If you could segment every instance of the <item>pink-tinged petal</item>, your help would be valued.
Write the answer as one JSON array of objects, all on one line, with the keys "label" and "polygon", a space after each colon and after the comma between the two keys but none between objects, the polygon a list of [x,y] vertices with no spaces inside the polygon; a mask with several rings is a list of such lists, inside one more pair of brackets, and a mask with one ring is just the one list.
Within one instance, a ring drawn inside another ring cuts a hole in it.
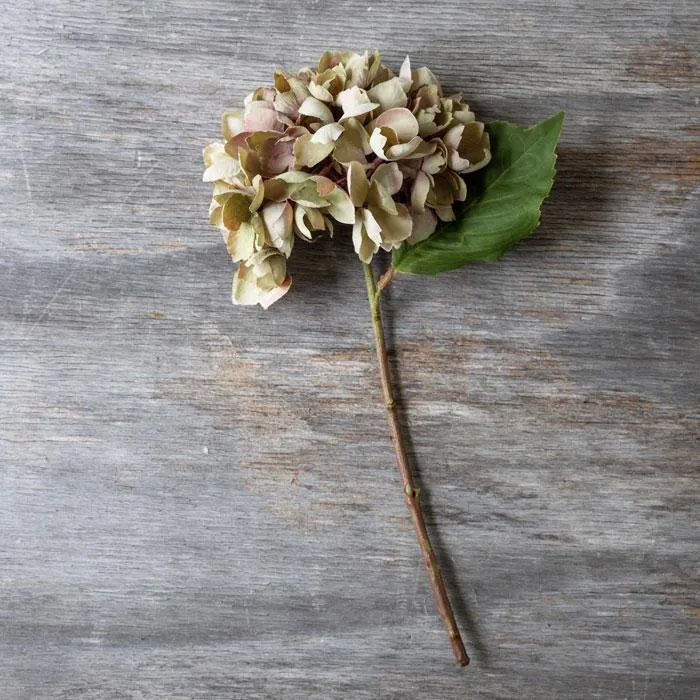
[{"label": "pink-tinged petal", "polygon": [[293,141],[271,140],[266,141],[261,150],[259,156],[264,175],[267,177],[273,177],[284,172],[290,168],[294,160]]},{"label": "pink-tinged petal", "polygon": [[431,185],[429,177],[423,172],[419,172],[414,183],[411,194],[411,207],[414,212],[419,213],[423,212],[425,209],[425,204]]},{"label": "pink-tinged petal", "polygon": [[262,308],[266,310],[276,301],[283,297],[288,291],[291,286],[292,280],[291,276],[287,275],[281,284],[260,298],[259,303]]},{"label": "pink-tinged petal", "polygon": [[278,120],[276,111],[265,103],[259,102],[252,102],[246,110],[244,117],[244,127],[245,131],[282,131],[282,125]]},{"label": "pink-tinged petal", "polygon": [[379,115],[373,122],[373,127],[387,127],[392,129],[400,142],[406,142],[417,136],[419,132],[419,125],[417,119],[409,109],[402,107],[397,107],[388,110]]},{"label": "pink-tinged petal", "polygon": [[437,226],[437,218],[430,209],[426,209],[422,212],[418,213],[413,213],[413,226],[411,235],[407,240],[408,245],[413,245],[426,239],[433,234]]},{"label": "pink-tinged petal", "polygon": [[394,195],[401,189],[403,182],[403,174],[395,162],[383,163],[377,167],[373,174],[371,179],[378,182],[390,195]]}]

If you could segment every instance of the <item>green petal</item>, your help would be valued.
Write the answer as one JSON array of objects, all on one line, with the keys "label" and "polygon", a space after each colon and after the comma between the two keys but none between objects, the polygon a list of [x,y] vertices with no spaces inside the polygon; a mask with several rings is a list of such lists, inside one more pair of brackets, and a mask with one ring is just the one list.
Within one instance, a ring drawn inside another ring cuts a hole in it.
[{"label": "green petal", "polygon": [[295,167],[300,168],[305,167],[312,168],[326,158],[334,150],[334,142],[322,143],[314,142],[312,134],[307,134],[295,140],[294,145]]}]

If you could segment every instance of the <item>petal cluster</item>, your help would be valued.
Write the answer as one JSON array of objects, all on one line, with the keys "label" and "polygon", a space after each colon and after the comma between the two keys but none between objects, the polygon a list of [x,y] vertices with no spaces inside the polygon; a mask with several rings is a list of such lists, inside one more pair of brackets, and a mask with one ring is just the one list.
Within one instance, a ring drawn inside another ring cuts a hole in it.
[{"label": "petal cluster", "polygon": [[381,62],[379,52],[360,54],[346,51],[322,54],[316,69],[304,68],[293,74],[276,71],[272,86],[257,88],[246,97],[241,111],[222,114],[222,140],[204,148],[204,181],[214,184],[209,222],[221,229],[227,250],[238,267],[234,276],[232,297],[235,304],[260,304],[264,309],[285,294],[292,283],[286,266],[296,240],[311,241],[321,232],[333,234],[339,223],[350,230],[355,251],[367,263],[380,248],[388,251],[404,243],[413,244],[434,234],[439,220],[454,220],[453,203],[466,199],[467,189],[463,176],[486,166],[491,157],[488,134],[458,94],[445,97],[436,76],[426,67],[413,69],[407,56],[397,76]]}]

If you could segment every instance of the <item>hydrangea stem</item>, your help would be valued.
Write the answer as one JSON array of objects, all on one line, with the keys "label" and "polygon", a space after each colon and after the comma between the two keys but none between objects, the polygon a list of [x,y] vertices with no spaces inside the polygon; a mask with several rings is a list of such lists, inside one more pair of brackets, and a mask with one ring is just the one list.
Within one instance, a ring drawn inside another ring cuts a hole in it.
[{"label": "hydrangea stem", "polygon": [[377,285],[370,264],[363,263],[368,297],[371,314],[383,396],[386,408],[391,439],[395,449],[397,464],[401,477],[405,500],[409,509],[426,570],[439,612],[445,626],[456,660],[460,665],[465,666],[469,663],[469,658],[465,649],[446,590],[437,558],[431,544],[419,502],[420,491],[416,486],[410,469],[405,445],[402,439],[400,427],[393,393],[380,309],[380,299],[381,289]]}]

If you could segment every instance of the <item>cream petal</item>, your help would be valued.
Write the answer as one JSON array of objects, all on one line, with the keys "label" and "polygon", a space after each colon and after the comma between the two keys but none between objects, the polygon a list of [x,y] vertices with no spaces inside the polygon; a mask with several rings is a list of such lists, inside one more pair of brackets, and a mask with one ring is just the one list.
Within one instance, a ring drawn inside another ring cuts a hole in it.
[{"label": "cream petal", "polygon": [[440,95],[442,92],[439,82],[436,77],[430,69],[426,67],[422,67],[412,71],[412,76],[413,82],[412,89],[417,92],[423,85],[437,85]]},{"label": "cream petal", "polygon": [[365,91],[357,86],[354,86],[339,93],[336,99],[336,103],[343,109],[343,115],[340,121],[344,121],[349,118],[361,116],[370,112],[380,106],[376,103],[372,102]]},{"label": "cream petal", "polygon": [[202,152],[204,164],[208,167],[210,166],[223,155],[227,154],[224,143],[218,142],[212,142],[204,148]]},{"label": "cream petal", "polygon": [[312,81],[308,87],[309,91],[313,97],[324,102],[332,103],[334,98],[331,92],[327,88]]},{"label": "cream petal", "polygon": [[387,111],[390,109],[398,107],[406,107],[407,103],[407,96],[403,89],[400,79],[397,76],[387,81],[377,84],[368,91],[368,96],[371,101],[378,104],[382,111]]},{"label": "cream petal", "polygon": [[261,291],[258,286],[256,276],[251,268],[241,263],[235,273],[233,278],[232,293],[232,303],[238,305],[254,305],[258,303],[261,297]]},{"label": "cream petal", "polygon": [[466,172],[469,168],[471,164],[469,160],[461,157],[456,149],[452,148],[448,148],[448,164],[451,169],[458,173]]},{"label": "cream petal", "polygon": [[294,145],[295,167],[299,168],[306,167],[312,168],[323,160],[333,151],[334,146],[333,142],[327,143],[312,142],[312,135],[308,134],[296,139]]},{"label": "cream petal", "polygon": [[423,211],[412,215],[413,223],[411,236],[407,240],[408,245],[413,245],[426,239],[433,234],[437,226],[437,219],[434,213],[428,208]]},{"label": "cream petal", "polygon": [[343,132],[345,128],[338,123],[334,122],[333,123],[327,124],[318,129],[313,135],[311,139],[311,143],[318,143],[323,144],[334,143],[340,136]]},{"label": "cream petal", "polygon": [[386,150],[386,160],[397,160],[413,158],[422,158],[434,152],[436,147],[435,143],[426,142],[417,135],[407,143],[400,143],[392,146]]},{"label": "cream petal", "polygon": [[292,229],[293,215],[293,211],[291,205],[287,202],[273,203],[266,204],[262,209],[261,213],[271,244],[287,257],[291,254],[293,243],[293,233]]},{"label": "cream petal", "polygon": [[299,113],[305,116],[314,117],[319,119],[324,123],[330,123],[334,121],[333,115],[328,106],[318,99],[312,96],[308,96],[304,101],[299,108]]},{"label": "cream petal", "polygon": [[403,89],[407,94],[411,88],[412,84],[412,74],[409,55],[407,55],[404,60],[400,68],[399,77]]},{"label": "cream petal", "polygon": [[390,195],[394,195],[401,189],[403,182],[403,175],[396,162],[383,163],[376,168],[371,179],[378,182]]},{"label": "cream petal", "polygon": [[367,202],[372,209],[380,208],[381,209],[392,215],[396,215],[397,213],[396,203],[386,189],[376,180],[372,178],[370,189],[367,198]]},{"label": "cream petal", "polygon": [[340,223],[349,224],[354,224],[355,220],[355,209],[349,196],[341,187],[335,187],[335,189],[326,196],[330,203],[326,211],[335,219]]},{"label": "cream petal", "polygon": [[352,239],[355,251],[362,261],[369,264],[373,256],[378,251],[379,244],[370,238],[366,229],[362,215],[358,216],[353,227]]},{"label": "cream petal", "polygon": [[222,122],[221,124],[223,137],[228,140],[237,134],[245,130],[244,123],[244,116],[242,112],[238,111],[234,111],[232,112],[224,112],[222,115]]},{"label": "cream petal", "polygon": [[260,298],[259,303],[262,308],[266,310],[276,301],[283,297],[287,292],[291,286],[292,280],[291,276],[287,275],[284,279],[281,284],[265,294]]},{"label": "cream petal", "polygon": [[358,161],[351,161],[347,171],[347,178],[348,192],[353,205],[358,208],[365,202],[369,189],[369,181],[366,175],[364,167]]},{"label": "cream petal", "polygon": [[238,179],[241,173],[241,166],[239,161],[225,154],[206,169],[203,174],[203,182],[213,182],[220,180],[233,184],[238,182]]},{"label": "cream petal", "polygon": [[415,180],[411,193],[411,207],[414,213],[422,213],[425,209],[425,202],[431,185],[429,177],[423,172],[419,172]]},{"label": "cream petal", "polygon": [[447,148],[458,149],[465,126],[462,124],[458,124],[447,131],[442,138],[444,143]]},{"label": "cream petal", "polygon": [[307,210],[301,205],[297,204],[294,209],[294,220],[298,233],[304,238],[312,241],[312,234],[311,230],[306,223],[306,218]]},{"label": "cream petal", "polygon": [[372,149],[377,156],[385,160],[389,160],[385,154],[385,148],[388,142],[388,136],[378,127],[376,127],[371,134],[369,142]]},{"label": "cream petal", "polygon": [[380,245],[382,241],[381,236],[381,227],[370,210],[365,208],[361,210],[361,214],[366,232],[369,238],[378,245]]},{"label": "cream petal", "polygon": [[381,228],[382,248],[388,251],[398,246],[411,235],[413,222],[412,218],[408,209],[403,204],[396,204],[397,214],[393,215],[386,212],[380,209],[372,209],[372,213]]},{"label": "cream petal", "polygon": [[419,124],[412,112],[404,107],[395,107],[384,112],[377,117],[373,123],[373,127],[387,127],[392,129],[400,142],[406,142],[417,136],[419,132]]},{"label": "cream petal", "polygon": [[225,238],[227,249],[234,262],[237,262],[249,259],[255,251],[256,243],[256,231],[254,226],[247,222],[243,222],[236,231],[229,231],[229,234]]}]

